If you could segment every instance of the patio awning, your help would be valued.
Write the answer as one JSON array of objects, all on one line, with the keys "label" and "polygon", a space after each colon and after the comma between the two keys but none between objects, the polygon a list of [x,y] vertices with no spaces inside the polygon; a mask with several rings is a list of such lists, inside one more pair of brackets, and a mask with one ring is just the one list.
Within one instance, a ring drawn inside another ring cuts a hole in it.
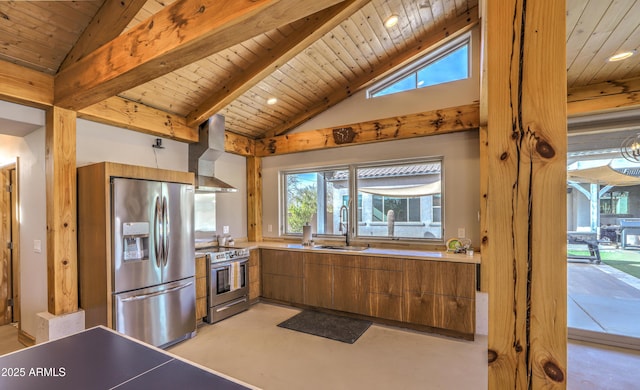
[{"label": "patio awning", "polygon": [[437,182],[421,185],[399,187],[395,186],[364,187],[357,189],[361,192],[364,192],[376,195],[403,198],[416,197],[437,194],[441,192],[441,181],[435,181]]},{"label": "patio awning", "polygon": [[634,176],[626,175],[615,170],[609,165],[568,171],[567,176],[567,180],[572,182],[619,186],[628,186],[640,184],[640,178]]}]

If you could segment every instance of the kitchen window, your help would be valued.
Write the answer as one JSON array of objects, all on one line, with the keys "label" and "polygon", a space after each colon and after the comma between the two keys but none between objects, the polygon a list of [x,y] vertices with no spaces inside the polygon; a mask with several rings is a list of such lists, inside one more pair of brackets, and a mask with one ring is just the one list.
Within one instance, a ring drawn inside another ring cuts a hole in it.
[{"label": "kitchen window", "polygon": [[442,158],[411,161],[405,161],[355,166],[355,173],[357,180],[355,181],[356,193],[361,200],[363,213],[359,215],[356,234],[357,238],[398,239],[412,239],[441,240],[443,236],[441,184],[442,178]]},{"label": "kitchen window", "polygon": [[349,171],[347,167],[289,172],[283,173],[284,192],[285,196],[284,203],[284,234],[301,234],[305,224],[310,224],[314,233],[322,235],[328,235],[339,234],[339,210],[342,205],[343,195],[348,197],[349,185]]},{"label": "kitchen window", "polygon": [[343,167],[282,172],[284,201],[283,208],[284,231],[285,235],[301,235],[304,224],[309,223],[314,234],[321,236],[342,236],[346,233],[345,226],[349,226],[351,238],[392,240],[416,239],[441,241],[443,234],[442,158],[425,159],[361,164]]}]

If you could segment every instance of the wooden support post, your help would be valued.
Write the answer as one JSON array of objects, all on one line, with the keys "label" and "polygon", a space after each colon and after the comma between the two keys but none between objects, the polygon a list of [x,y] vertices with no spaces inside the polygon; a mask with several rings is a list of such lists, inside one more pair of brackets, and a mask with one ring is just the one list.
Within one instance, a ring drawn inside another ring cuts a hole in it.
[{"label": "wooden support post", "polygon": [[517,389],[566,388],[567,298],[566,222],[566,153],[567,149],[566,96],[565,2],[553,0],[505,0],[486,2],[483,41],[485,61],[486,90],[482,94],[486,108],[486,134],[480,147],[486,148],[482,176],[487,183],[481,188],[487,192],[482,195],[485,203],[482,227],[482,256],[487,270],[489,304],[488,379],[489,389]]},{"label": "wooden support post", "polygon": [[248,241],[262,241],[262,158],[260,157],[248,156],[246,164],[247,180],[247,211]]},{"label": "wooden support post", "polygon": [[47,255],[48,293],[48,310],[50,314],[59,315],[76,312],[78,308],[77,240],[76,195],[76,113],[71,111],[54,106],[47,110],[46,119],[45,154],[46,180]]}]

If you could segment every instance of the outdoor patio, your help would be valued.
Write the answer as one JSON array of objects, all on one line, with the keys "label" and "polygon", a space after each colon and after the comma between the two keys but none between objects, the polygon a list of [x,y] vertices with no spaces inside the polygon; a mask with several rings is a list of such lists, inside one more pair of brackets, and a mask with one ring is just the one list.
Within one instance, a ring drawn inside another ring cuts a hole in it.
[{"label": "outdoor patio", "polygon": [[[587,261],[570,259],[568,265],[568,327],[576,330],[573,334],[588,335],[595,331],[603,334],[604,338],[609,339],[611,335],[622,336],[623,343],[631,340],[625,338],[640,338],[640,283],[640,279],[636,277],[640,272],[640,250],[625,250],[601,244],[600,249],[602,264]],[[569,245],[569,253],[575,254],[580,248]],[[640,349],[640,340],[635,342]]]}]

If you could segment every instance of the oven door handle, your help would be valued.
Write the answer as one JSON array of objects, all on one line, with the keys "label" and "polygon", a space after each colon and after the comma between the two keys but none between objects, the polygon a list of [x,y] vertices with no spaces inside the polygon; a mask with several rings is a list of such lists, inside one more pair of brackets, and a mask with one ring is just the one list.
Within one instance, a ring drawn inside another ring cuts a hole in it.
[{"label": "oven door handle", "polygon": [[231,263],[239,263],[239,265],[243,265],[248,263],[248,259],[243,259],[241,260],[234,260],[216,263],[211,264],[211,270],[219,270],[227,268],[231,267]]}]

